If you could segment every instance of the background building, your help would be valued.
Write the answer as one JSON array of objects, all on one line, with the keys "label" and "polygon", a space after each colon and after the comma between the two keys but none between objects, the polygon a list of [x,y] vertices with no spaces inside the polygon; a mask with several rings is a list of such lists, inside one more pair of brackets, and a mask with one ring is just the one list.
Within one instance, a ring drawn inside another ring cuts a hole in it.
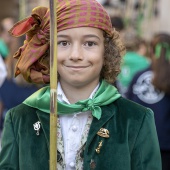
[{"label": "background building", "polygon": [[[127,25],[134,28],[134,31],[138,31],[144,38],[149,39],[150,39],[155,32],[163,31],[168,32],[170,32],[170,23],[168,18],[169,16],[169,11],[170,1],[168,0],[114,0],[97,0],[100,2],[105,5],[106,8],[110,14],[111,15],[119,15],[123,17]],[[31,11],[35,6],[42,5],[48,6],[49,4],[49,0],[10,0],[6,1],[2,1],[1,3],[0,18],[0,22],[3,18],[8,17],[12,17],[16,19],[16,20],[21,19],[29,15]]]}]

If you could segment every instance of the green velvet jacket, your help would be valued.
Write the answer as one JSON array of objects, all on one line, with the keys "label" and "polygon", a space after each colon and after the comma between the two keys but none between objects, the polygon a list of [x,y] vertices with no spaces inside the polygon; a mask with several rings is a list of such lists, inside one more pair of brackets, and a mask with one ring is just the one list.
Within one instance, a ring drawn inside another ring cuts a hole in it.
[{"label": "green velvet jacket", "polygon": [[[123,98],[120,98],[108,106],[102,106],[102,116],[100,120],[93,118],[88,137],[83,154],[84,170],[88,170],[92,169],[99,170],[161,170],[161,160],[156,130],[154,120],[154,116],[152,111],[148,109]],[[49,170],[49,114],[33,108],[29,107],[25,104],[21,104],[8,112],[6,116],[5,125],[2,140],[2,149],[0,155],[0,170]],[[32,125],[39,120],[43,126],[39,136],[36,135]],[[109,138],[105,138],[96,134],[102,127],[109,131]],[[102,139],[103,143],[100,149],[100,154],[95,151]],[[57,159],[61,159],[59,155]]]}]

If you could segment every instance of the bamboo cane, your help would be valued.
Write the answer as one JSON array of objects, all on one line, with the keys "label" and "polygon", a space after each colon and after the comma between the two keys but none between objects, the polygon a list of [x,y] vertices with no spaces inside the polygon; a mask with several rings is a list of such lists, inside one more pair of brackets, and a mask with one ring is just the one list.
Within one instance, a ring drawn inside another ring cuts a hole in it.
[{"label": "bamboo cane", "polygon": [[50,0],[50,166],[50,170],[56,170],[57,166],[57,29],[56,10],[57,0]]}]

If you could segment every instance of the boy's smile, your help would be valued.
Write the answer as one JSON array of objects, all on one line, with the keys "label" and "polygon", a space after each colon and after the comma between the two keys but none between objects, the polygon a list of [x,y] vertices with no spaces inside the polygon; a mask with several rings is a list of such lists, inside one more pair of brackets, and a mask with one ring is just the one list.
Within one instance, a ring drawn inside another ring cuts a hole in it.
[{"label": "boy's smile", "polygon": [[67,84],[68,86],[81,87],[91,84],[95,85],[94,86],[98,84],[101,70],[103,65],[104,55],[104,42],[103,31],[99,29],[95,28],[87,27],[81,27],[79,28],[74,28],[65,30],[58,32],[58,72],[60,76],[60,81],[62,85]]},{"label": "boy's smile", "polygon": [[79,71],[89,67],[87,64],[87,66],[79,65],[66,65],[67,68],[72,70],[75,71]]}]

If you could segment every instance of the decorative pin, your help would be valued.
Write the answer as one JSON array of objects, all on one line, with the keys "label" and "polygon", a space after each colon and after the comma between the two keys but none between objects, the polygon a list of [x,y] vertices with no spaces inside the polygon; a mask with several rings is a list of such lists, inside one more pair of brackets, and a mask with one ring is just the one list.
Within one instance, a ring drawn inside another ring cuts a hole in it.
[{"label": "decorative pin", "polygon": [[40,123],[41,125],[41,122],[39,121],[33,124],[33,126],[35,131],[37,131],[36,134],[37,135],[39,135],[39,131],[41,127]]},{"label": "decorative pin", "polygon": [[100,151],[100,150],[102,146],[103,141],[101,140],[99,143],[98,147],[97,147],[96,151],[99,155]]},{"label": "decorative pin", "polygon": [[109,131],[108,130],[104,128],[99,128],[101,129],[97,132],[97,136],[98,135],[105,138],[109,138]]}]

